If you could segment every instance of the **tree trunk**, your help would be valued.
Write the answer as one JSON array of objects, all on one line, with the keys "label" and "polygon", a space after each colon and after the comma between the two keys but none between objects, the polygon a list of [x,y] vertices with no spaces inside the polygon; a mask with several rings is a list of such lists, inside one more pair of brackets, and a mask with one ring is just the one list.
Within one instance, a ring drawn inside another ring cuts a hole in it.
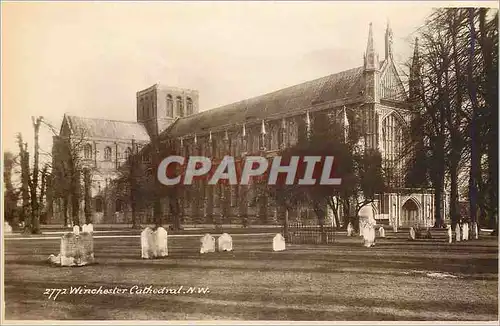
[{"label": "tree trunk", "polygon": [[453,228],[455,228],[457,223],[460,223],[461,218],[460,213],[458,210],[458,162],[454,162],[456,159],[452,159],[450,170],[450,206],[449,208],[451,220]]},{"label": "tree trunk", "polygon": [[64,223],[64,227],[68,226],[70,220],[69,219],[68,211],[69,207],[69,199],[67,193],[63,198],[63,211]]},{"label": "tree trunk", "polygon": [[87,224],[92,223],[91,199],[91,177],[89,169],[85,169],[84,174],[84,207],[85,223]]}]

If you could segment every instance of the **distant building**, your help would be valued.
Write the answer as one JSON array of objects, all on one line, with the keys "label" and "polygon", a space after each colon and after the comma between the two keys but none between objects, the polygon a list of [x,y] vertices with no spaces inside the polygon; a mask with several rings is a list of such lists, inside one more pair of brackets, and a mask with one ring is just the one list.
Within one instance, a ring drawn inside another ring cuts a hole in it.
[{"label": "distant building", "polygon": [[[404,187],[403,173],[406,165],[399,158],[404,144],[409,140],[410,123],[415,116],[408,101],[408,95],[399,76],[393,58],[392,31],[388,25],[385,36],[385,56],[381,61],[375,50],[371,23],[367,45],[361,66],[270,93],[199,113],[198,91],[155,85],[137,93],[137,122],[121,122],[65,116],[61,130],[61,137],[77,134],[74,124],[92,132],[84,136],[88,143],[88,150],[81,153],[97,172],[93,174],[92,207],[95,223],[130,223],[129,207],[126,198],[103,199],[100,191],[106,187],[108,181],[116,176],[116,170],[132,142],[138,146],[146,145],[151,137],[175,137],[182,144],[185,155],[196,154],[221,157],[225,155],[243,156],[247,153],[260,153],[270,155],[297,142],[304,135],[306,117],[314,121],[317,112],[327,112],[341,120],[346,115],[349,123],[361,123],[364,131],[362,140],[366,148],[378,149],[382,153],[384,169],[391,175],[390,182],[397,191],[380,195],[373,208],[378,219],[401,227],[413,225],[429,226],[434,223],[434,199],[432,189],[409,189]],[[212,223],[214,216],[222,216],[222,223],[240,223],[244,215],[251,223],[268,224],[277,223],[279,210],[265,195],[260,195],[252,189],[243,193],[238,185],[224,189],[218,186],[204,189],[193,188],[186,191],[183,203],[183,223]],[[307,209],[290,212],[290,218],[313,218]],[[54,221],[61,221],[60,200],[54,211]],[[142,223],[150,222],[151,214],[147,209],[140,217]],[[99,204],[104,202],[107,207],[105,215]],[[164,211],[168,220],[168,204],[164,202]],[[195,197],[202,200],[190,200]]]}]

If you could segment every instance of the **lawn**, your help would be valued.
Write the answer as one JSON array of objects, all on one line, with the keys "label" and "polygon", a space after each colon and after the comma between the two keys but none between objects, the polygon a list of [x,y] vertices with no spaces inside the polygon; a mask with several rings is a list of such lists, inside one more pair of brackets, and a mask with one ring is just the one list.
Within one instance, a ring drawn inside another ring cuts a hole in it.
[{"label": "lawn", "polygon": [[[5,316],[7,320],[17,319],[128,320],[333,320],[351,321],[366,320],[498,320],[498,238],[485,236],[480,240],[450,244],[441,239],[416,242],[406,241],[406,233],[389,233],[387,239],[378,239],[375,248],[362,248],[360,239],[339,235],[334,245],[289,245],[285,252],[271,252],[272,234],[234,234],[234,252],[199,255],[199,237],[174,237],[169,239],[169,258],[154,260],[140,260],[140,238],[95,238],[95,251],[98,264],[77,268],[51,267],[45,260],[52,253],[57,254],[59,240],[53,239],[5,240]],[[90,288],[130,288],[136,286],[158,288],[200,287],[210,289],[206,294],[145,294],[59,295],[54,301],[43,294],[46,288],[67,288],[79,286]]]}]

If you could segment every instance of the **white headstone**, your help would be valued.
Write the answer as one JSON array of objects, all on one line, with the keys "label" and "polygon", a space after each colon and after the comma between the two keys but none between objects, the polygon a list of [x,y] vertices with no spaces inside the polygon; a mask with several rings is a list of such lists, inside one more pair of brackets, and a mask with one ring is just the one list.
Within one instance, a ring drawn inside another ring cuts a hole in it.
[{"label": "white headstone", "polygon": [[467,241],[468,239],[469,241],[469,225],[468,223],[464,223],[463,228],[463,232],[462,239]]},{"label": "white headstone", "polygon": [[385,229],[381,226],[378,231],[379,231],[379,237],[384,238],[385,238]]},{"label": "white headstone", "polygon": [[284,251],[286,247],[285,239],[279,232],[273,239],[273,251]]},{"label": "white headstone", "polygon": [[232,238],[229,234],[225,233],[223,233],[218,239],[218,251],[222,252],[223,251],[232,251],[233,249]]},{"label": "white headstone", "polygon": [[352,236],[354,230],[353,226],[351,222],[349,222],[347,228],[347,236],[350,237]]},{"label": "white headstone", "polygon": [[477,222],[474,222],[472,227],[473,231],[473,235],[474,239],[478,240],[479,234],[478,226]]},{"label": "white headstone", "polygon": [[80,227],[78,225],[74,225],[76,226],[73,226],[73,232],[75,235],[79,235],[80,231]]},{"label": "white headstone", "polygon": [[373,208],[370,206],[365,206],[360,209],[358,214],[359,218],[360,228],[360,232],[364,239],[364,244],[367,248],[375,245],[375,236],[376,232],[375,229],[376,221],[374,217]]},{"label": "white headstone", "polygon": [[455,237],[457,242],[460,242],[461,241],[461,237],[460,226],[457,222],[455,229]]},{"label": "white headstone", "polygon": [[365,233],[366,237],[365,239],[367,246],[367,247],[371,247],[375,245],[375,241],[376,233],[375,228],[372,224],[365,229]]},{"label": "white headstone", "polygon": [[94,229],[93,231],[93,224],[91,223],[90,222],[87,226],[88,231],[89,233],[93,233]]},{"label": "white headstone", "polygon": [[9,234],[12,233],[12,228],[7,221],[6,223],[5,221],[4,226],[4,232],[5,234]]},{"label": "white headstone", "polygon": [[215,252],[215,238],[209,234],[205,234],[201,239],[201,244],[200,253],[202,254],[211,252]]},{"label": "white headstone", "polygon": [[415,240],[416,239],[416,235],[415,231],[413,227],[410,227],[410,232],[409,230],[410,238],[411,240]]},{"label": "white headstone", "polygon": [[153,231],[150,227],[146,227],[141,233],[141,257],[146,259],[153,258],[151,254],[152,254],[151,241]]},{"label": "white headstone", "polygon": [[85,223],[82,227],[82,232],[88,232],[88,225],[86,224]]},{"label": "white headstone", "polygon": [[60,262],[61,266],[81,266],[89,264],[94,262],[94,255],[93,236],[88,233],[84,233],[77,235],[74,233],[67,233],[62,236],[61,240],[60,253]]},{"label": "white headstone", "polygon": [[447,228],[448,243],[452,243],[453,238],[451,225],[448,225]]},{"label": "white headstone", "polygon": [[157,257],[164,257],[168,256],[168,234],[166,230],[162,227],[160,227],[155,231],[156,235],[157,253]]}]

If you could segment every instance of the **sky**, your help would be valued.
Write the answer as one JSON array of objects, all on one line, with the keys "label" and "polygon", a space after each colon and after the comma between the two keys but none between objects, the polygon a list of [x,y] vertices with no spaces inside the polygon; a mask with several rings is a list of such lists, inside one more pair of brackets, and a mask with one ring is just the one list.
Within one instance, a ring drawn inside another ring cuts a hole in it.
[{"label": "sky", "polygon": [[[362,65],[367,39],[369,22],[373,23],[375,46],[382,60],[384,53],[384,31],[389,20],[394,34],[394,54],[397,62],[404,64],[411,56],[415,30],[422,25],[433,7],[453,4],[449,2],[316,2],[44,2],[2,2],[2,138],[3,150],[18,151],[15,139],[16,133],[21,132],[31,151],[33,147],[33,131],[31,116],[43,116],[45,120],[59,130],[64,113],[88,117],[135,121],[136,92],[159,82],[166,85],[199,90],[201,111],[205,110]],[[42,152],[51,152],[52,131],[42,126],[40,137]],[[499,5],[482,1],[482,5]]]}]

